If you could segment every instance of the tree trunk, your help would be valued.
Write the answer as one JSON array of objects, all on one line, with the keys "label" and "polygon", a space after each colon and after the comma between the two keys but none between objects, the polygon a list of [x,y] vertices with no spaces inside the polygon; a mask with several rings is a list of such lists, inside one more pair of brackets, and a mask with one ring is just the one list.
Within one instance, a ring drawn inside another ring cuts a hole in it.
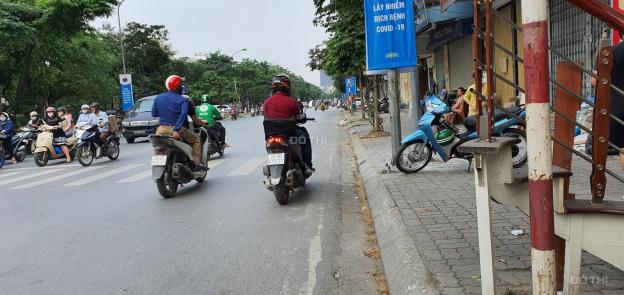
[{"label": "tree trunk", "polygon": [[379,80],[379,76],[374,76],[374,84],[373,82],[374,91],[373,100],[371,104],[372,104],[373,110],[373,131],[376,132],[382,131],[381,130],[379,123],[380,123],[379,116],[380,116],[378,106],[379,106],[380,90],[381,84]]},{"label": "tree trunk", "polygon": [[361,77],[365,77],[360,73],[358,76],[358,80],[359,80],[362,86],[361,89],[361,114],[362,112],[361,117],[362,119],[366,119],[366,113],[365,108],[367,93],[366,81]]},{"label": "tree trunk", "polygon": [[32,61],[32,53],[33,49],[32,45],[27,45],[24,53],[24,57],[21,70],[20,78],[18,86],[16,93],[15,104],[15,112],[16,114],[20,112],[21,101],[23,100],[25,95],[28,90],[28,83],[30,79],[30,72]]}]

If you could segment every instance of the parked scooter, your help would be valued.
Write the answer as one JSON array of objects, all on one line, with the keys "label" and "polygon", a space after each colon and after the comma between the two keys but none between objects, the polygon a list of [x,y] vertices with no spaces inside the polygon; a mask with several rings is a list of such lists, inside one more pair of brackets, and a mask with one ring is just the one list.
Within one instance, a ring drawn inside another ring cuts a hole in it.
[{"label": "parked scooter", "polygon": [[[419,129],[406,137],[401,142],[402,146],[394,157],[394,163],[402,173],[415,173],[425,168],[430,161],[434,152],[438,154],[445,163],[454,157],[472,161],[473,155],[460,153],[456,148],[464,143],[478,138],[478,132],[470,130],[463,133],[458,133],[454,126],[443,120],[443,115],[451,111],[449,106],[433,94],[428,94],[425,104],[427,111],[421,118],[419,122]],[[526,134],[524,130],[524,123],[515,117],[523,119],[526,117],[526,110],[522,107],[513,107],[505,110],[515,116],[511,116],[501,111],[495,111],[494,119],[493,134],[498,136],[518,138],[522,141],[512,147],[513,168],[522,167],[528,161]]]},{"label": "parked scooter", "polygon": [[107,156],[109,159],[114,161],[119,157],[120,151],[120,138],[119,134],[114,132],[109,134],[105,142],[103,144],[100,138],[100,132],[97,125],[90,125],[86,123],[81,123],[76,126],[76,136],[78,139],[78,144],[77,157],[79,162],[82,166],[87,167],[91,165],[95,159],[100,159]]},{"label": "parked scooter", "polygon": [[38,129],[42,132],[37,136],[36,147],[34,157],[35,164],[40,167],[46,166],[49,160],[53,160],[63,158],[66,156],[62,153],[61,145],[65,145],[69,148],[70,156],[74,159],[76,152],[77,141],[75,137],[60,139],[54,139],[53,132],[56,129],[61,128],[57,126],[48,126],[44,125]]},{"label": "parked scooter", "polygon": [[[170,198],[176,195],[178,187],[194,180],[200,183],[204,181],[207,175],[207,171],[193,172],[192,147],[184,142],[176,140],[169,136],[152,135],[148,137],[153,146],[153,154],[151,163],[152,167],[152,177],[155,181],[159,192],[163,198]],[[208,159],[209,158],[207,140],[209,137],[208,132],[203,128],[198,128],[198,135],[202,144],[202,156],[201,163],[207,167]],[[195,130],[192,125],[189,130]]]},{"label": "parked scooter", "polygon": [[386,97],[384,97],[380,99],[378,103],[378,112],[381,113],[389,113],[389,99]]},{"label": "parked scooter", "polygon": [[305,175],[300,155],[300,146],[290,140],[296,136],[296,131],[297,123],[303,124],[314,119],[305,116],[298,121],[292,120],[264,120],[264,126],[266,141],[266,148],[268,155],[267,162],[267,166],[263,167],[263,173],[268,179],[264,182],[268,190],[273,191],[276,201],[281,205],[288,205],[290,192],[297,188],[304,186],[307,178],[311,175]]}]

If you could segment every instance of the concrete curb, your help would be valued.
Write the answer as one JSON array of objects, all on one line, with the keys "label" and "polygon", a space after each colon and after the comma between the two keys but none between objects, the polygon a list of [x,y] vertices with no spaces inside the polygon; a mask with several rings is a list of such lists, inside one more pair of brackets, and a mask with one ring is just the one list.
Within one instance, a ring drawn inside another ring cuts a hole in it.
[{"label": "concrete curb", "polygon": [[424,263],[408,231],[407,226],[402,218],[398,207],[391,196],[390,192],[379,177],[379,171],[382,167],[375,164],[380,159],[370,159],[360,141],[359,137],[355,134],[350,136],[356,154],[361,175],[363,180],[373,219],[376,233],[381,252],[382,261],[391,294],[436,294],[440,293],[433,278]]}]

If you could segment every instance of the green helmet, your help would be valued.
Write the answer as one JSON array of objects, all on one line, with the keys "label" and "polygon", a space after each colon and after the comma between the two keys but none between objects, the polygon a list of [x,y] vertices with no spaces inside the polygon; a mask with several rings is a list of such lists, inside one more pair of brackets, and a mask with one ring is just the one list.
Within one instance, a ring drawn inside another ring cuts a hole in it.
[{"label": "green helmet", "polygon": [[436,140],[440,145],[445,146],[453,142],[455,138],[455,134],[453,130],[451,129],[445,129],[436,133]]}]

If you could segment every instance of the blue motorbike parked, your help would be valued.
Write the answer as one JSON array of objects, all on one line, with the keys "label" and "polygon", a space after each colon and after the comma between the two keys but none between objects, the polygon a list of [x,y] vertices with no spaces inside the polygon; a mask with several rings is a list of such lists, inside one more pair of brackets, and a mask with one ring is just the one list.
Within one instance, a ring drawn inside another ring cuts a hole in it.
[{"label": "blue motorbike parked", "polygon": [[[478,138],[478,134],[475,130],[474,119],[469,117],[465,124],[468,131],[461,133],[453,126],[443,119],[443,115],[451,111],[450,107],[436,96],[429,93],[424,103],[427,110],[418,123],[419,129],[409,135],[402,140],[400,149],[394,157],[394,163],[401,172],[409,174],[418,172],[427,166],[435,152],[446,162],[453,158],[458,158],[472,161],[473,155],[460,153],[457,149],[461,144]],[[495,110],[493,133],[496,136],[520,138],[521,142],[512,147],[513,167],[517,168],[523,166],[528,160],[527,151],[526,132],[522,129],[516,127],[524,127],[524,122],[517,120],[526,118],[526,110],[522,107],[506,108],[506,112]],[[513,117],[507,113],[515,114]]]}]

